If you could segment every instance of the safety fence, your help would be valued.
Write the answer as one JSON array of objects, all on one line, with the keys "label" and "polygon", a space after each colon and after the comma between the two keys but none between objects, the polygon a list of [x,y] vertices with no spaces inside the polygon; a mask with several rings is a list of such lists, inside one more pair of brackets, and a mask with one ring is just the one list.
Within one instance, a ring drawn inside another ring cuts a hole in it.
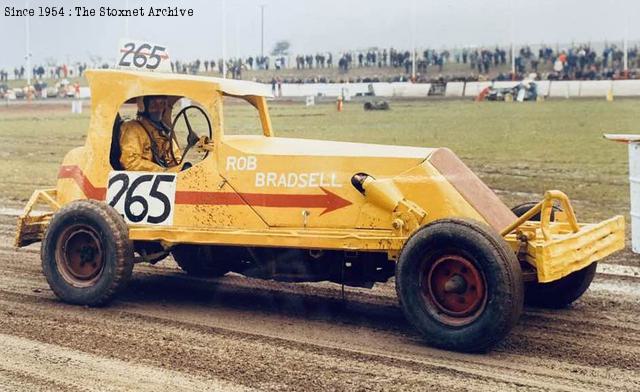
[{"label": "safety fence", "polygon": [[[274,96],[291,97],[317,96],[336,97],[340,95],[348,97],[360,95],[373,95],[383,97],[412,97],[416,98],[439,94],[434,94],[431,83],[347,83],[324,84],[320,83],[306,84],[282,84],[281,89],[275,88]],[[570,98],[605,97],[610,93],[616,97],[627,97],[640,96],[640,80],[610,80],[588,81],[550,81],[536,81],[538,95],[550,98]],[[488,87],[503,88],[515,87],[520,81],[484,81],[482,82],[447,82],[444,91],[444,96],[454,98],[475,97],[484,89]]]},{"label": "safety fence", "polygon": [[[503,81],[484,81],[482,82],[450,82],[445,84],[444,89],[435,89],[442,86],[429,83],[413,83],[407,82],[381,83],[308,83],[298,84],[284,83],[274,86],[264,85],[264,93],[272,92],[275,97],[324,97],[335,98],[341,95],[347,99],[357,96],[375,96],[388,98],[399,97],[418,98],[439,95],[452,98],[474,98],[484,89],[488,87],[503,88],[513,87],[521,82]],[[640,80],[602,80],[598,81],[536,81],[538,95],[548,98],[582,98],[605,97],[610,94],[615,97],[640,97]],[[90,98],[90,91],[88,87],[79,87],[79,98]],[[24,94],[13,95],[5,99],[24,98]],[[76,95],[72,93],[68,94],[69,98]],[[21,89],[12,89],[18,91]]]},{"label": "safety fence", "polygon": [[[551,98],[572,98],[605,97],[610,93],[614,96],[621,97],[640,96],[640,80],[599,80],[597,81],[536,81],[538,95]],[[451,82],[446,84],[445,97],[476,97],[485,87],[505,88],[512,87],[521,82],[501,81],[492,82],[487,81],[485,82]]]},{"label": "safety fence", "polygon": [[423,84],[405,83],[399,82],[397,83],[337,83],[289,84],[281,84],[281,88],[275,87],[272,92],[274,96],[291,97],[322,96],[330,97],[345,96],[347,99],[354,96],[361,96],[372,95],[384,97],[424,97],[428,96],[432,85],[428,83]]}]

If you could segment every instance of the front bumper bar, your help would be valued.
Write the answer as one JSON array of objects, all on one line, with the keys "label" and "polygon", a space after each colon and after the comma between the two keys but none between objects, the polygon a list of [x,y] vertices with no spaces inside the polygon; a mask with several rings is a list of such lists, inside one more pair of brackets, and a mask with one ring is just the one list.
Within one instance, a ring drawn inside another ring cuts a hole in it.
[{"label": "front bumper bar", "polygon": [[[558,191],[550,191],[545,194],[544,199],[507,228],[501,233],[512,247],[519,254],[520,259],[530,264],[536,269],[537,281],[542,283],[555,281],[598,261],[615,252],[623,249],[625,245],[625,224],[623,216],[617,216],[595,224],[578,224],[571,205],[566,195]],[[555,211],[556,221],[551,222],[551,214],[555,200],[559,201],[563,211]],[[540,221],[529,221],[536,213],[540,213]]]}]

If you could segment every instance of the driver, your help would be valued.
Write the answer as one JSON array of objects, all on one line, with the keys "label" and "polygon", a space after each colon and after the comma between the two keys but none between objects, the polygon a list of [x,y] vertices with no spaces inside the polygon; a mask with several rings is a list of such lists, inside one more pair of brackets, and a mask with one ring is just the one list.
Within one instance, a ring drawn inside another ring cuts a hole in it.
[{"label": "driver", "polygon": [[181,155],[170,126],[164,121],[170,114],[167,96],[146,96],[138,100],[138,111],[136,119],[124,122],[121,127],[120,143],[121,149],[120,162],[125,170],[157,172],[161,171],[176,172],[182,170]]}]

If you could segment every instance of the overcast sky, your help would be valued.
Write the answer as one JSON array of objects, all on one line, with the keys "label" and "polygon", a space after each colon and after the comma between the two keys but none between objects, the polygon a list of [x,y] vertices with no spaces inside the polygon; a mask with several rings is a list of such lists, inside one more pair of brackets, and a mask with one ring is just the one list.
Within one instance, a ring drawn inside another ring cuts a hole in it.
[{"label": "overcast sky", "polygon": [[[474,45],[487,46],[510,42],[510,16],[513,12],[515,22],[514,41],[518,43],[595,42],[623,40],[628,19],[628,37],[633,40],[640,38],[640,0],[354,0],[226,0],[226,43],[228,56],[260,54],[260,4],[265,4],[265,51],[269,51],[277,40],[289,40],[293,53],[380,47],[411,48],[412,14],[416,21],[416,45],[420,48],[436,48]],[[222,0],[128,0],[130,9],[143,6],[146,14],[149,6],[164,7],[169,5],[195,9],[194,17],[129,17],[130,38],[147,40],[166,45],[174,59],[219,58],[222,53]],[[125,17],[79,17],[66,15],[62,17],[31,17],[31,50],[35,64],[49,58],[88,61],[90,55],[97,55],[114,63],[119,39],[125,37]],[[4,17],[5,6],[25,7],[26,0],[1,0],[0,41],[2,48],[0,67],[11,67],[23,63],[25,54],[25,17]],[[30,0],[30,7],[49,5],[63,6],[67,15],[70,8],[80,6],[126,8],[127,0]]]}]

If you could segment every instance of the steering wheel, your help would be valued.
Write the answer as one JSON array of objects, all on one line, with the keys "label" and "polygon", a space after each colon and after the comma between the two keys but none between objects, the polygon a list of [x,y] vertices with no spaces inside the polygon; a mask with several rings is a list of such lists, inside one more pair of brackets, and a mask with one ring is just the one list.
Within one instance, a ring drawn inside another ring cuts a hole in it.
[{"label": "steering wheel", "polygon": [[[176,115],[172,123],[172,130],[175,139],[175,127],[179,118],[182,116],[184,119],[188,132],[187,141],[187,145],[182,153],[181,161],[177,164],[184,162],[186,156],[189,150],[199,141],[200,137],[193,129],[191,125],[186,112],[192,109],[199,111],[203,116],[206,120],[208,128],[208,136],[211,141],[212,137],[212,129],[210,121],[204,110],[198,106],[194,105],[190,105],[181,109]],[[203,159],[207,157],[209,152],[207,151],[204,156]]]}]

